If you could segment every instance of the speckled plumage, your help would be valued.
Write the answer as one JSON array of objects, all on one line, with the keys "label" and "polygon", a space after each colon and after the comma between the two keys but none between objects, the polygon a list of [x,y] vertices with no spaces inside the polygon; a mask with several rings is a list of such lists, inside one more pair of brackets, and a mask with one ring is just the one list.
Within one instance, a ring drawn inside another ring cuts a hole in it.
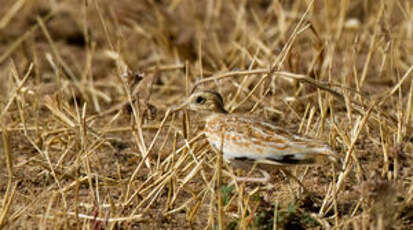
[{"label": "speckled plumage", "polygon": [[236,160],[253,161],[262,164],[287,165],[316,163],[324,157],[333,157],[334,153],[327,144],[321,141],[296,135],[286,130],[268,123],[244,116],[236,114],[214,114],[206,117],[205,134],[210,144],[219,150],[221,143],[221,137],[223,137],[223,149],[224,159],[231,161]]},{"label": "speckled plumage", "polygon": [[239,162],[262,165],[276,165],[281,166],[319,163],[327,159],[335,161],[337,155],[331,149],[328,144],[320,140],[302,136],[295,134],[290,131],[263,121],[239,114],[230,114],[225,111],[222,97],[214,91],[202,91],[192,94],[183,106],[196,111],[207,112],[206,121],[204,132],[210,144],[215,148],[219,150],[222,142],[223,156],[225,160],[235,163]]}]

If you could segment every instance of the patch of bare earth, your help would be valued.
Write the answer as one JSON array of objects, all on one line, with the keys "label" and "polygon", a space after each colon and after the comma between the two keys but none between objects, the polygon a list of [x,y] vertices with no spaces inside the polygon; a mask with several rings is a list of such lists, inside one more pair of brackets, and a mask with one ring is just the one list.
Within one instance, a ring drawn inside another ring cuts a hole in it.
[{"label": "patch of bare earth", "polygon": [[[7,229],[328,229],[413,229],[413,55],[413,5],[408,1],[222,1],[151,1],[76,0],[72,1],[2,0],[0,11],[0,228]],[[326,140],[341,156],[338,164],[287,168],[304,186],[306,190],[274,168],[272,182],[266,185],[246,183],[231,184],[233,176],[248,173],[224,164],[221,169],[217,168],[218,157],[201,134],[202,124],[200,115],[192,112],[170,113],[169,107],[179,105],[192,89],[212,89],[222,93],[228,110],[259,117],[297,133]]]}]

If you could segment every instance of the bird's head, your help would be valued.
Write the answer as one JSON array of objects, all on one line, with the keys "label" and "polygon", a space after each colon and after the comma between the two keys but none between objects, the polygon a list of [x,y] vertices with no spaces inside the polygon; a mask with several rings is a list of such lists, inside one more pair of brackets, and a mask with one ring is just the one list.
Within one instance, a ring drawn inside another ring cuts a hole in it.
[{"label": "bird's head", "polygon": [[222,96],[218,93],[214,91],[198,91],[200,92],[195,92],[189,96],[189,98],[181,105],[174,109],[176,111],[186,108],[190,110],[202,112],[228,113],[227,112],[224,107],[224,104]]}]

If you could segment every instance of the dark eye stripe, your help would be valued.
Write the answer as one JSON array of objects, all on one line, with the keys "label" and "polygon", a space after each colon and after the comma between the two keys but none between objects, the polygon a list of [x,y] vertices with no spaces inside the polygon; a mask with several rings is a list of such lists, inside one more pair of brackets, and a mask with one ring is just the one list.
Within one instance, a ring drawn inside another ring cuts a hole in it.
[{"label": "dark eye stripe", "polygon": [[204,97],[200,96],[199,95],[196,99],[196,103],[201,104],[203,104],[206,100]]},{"label": "dark eye stripe", "polygon": [[218,93],[217,92],[208,90],[209,91],[205,91],[207,92],[216,95],[214,96],[218,96],[217,97],[222,104],[224,104],[224,102],[222,96]]}]

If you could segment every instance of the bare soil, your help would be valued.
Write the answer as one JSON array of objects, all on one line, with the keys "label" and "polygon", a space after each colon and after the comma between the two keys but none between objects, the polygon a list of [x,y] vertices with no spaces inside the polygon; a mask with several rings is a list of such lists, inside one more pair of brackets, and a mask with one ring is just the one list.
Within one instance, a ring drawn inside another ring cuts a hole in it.
[{"label": "bare soil", "polygon": [[[0,10],[0,192],[0,228],[7,229],[319,229],[413,229],[413,23],[413,5],[411,1],[289,1],[265,0],[253,1],[125,0],[121,1],[101,0],[46,1],[36,0],[2,0]],[[258,117],[294,132],[327,141],[340,157],[340,163],[285,168],[300,180],[306,191],[279,170],[273,169],[271,184],[238,183],[231,185],[233,175],[244,175],[248,173],[225,164],[217,169],[219,158],[201,134],[202,120],[200,114],[189,112],[170,113],[169,109],[180,104],[192,90],[209,89],[221,93],[230,111]]]}]

